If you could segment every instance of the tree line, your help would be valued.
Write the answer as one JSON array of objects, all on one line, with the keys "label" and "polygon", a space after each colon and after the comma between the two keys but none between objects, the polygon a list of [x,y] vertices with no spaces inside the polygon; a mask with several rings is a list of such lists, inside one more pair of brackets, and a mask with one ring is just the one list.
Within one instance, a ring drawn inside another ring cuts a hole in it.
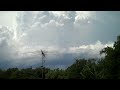
[{"label": "tree line", "polygon": [[[103,54],[105,54],[105,57],[98,60],[94,59],[83,59],[77,58],[75,62],[64,70],[62,69],[57,68],[52,70],[53,69],[48,68],[44,68],[44,78],[47,79],[120,79],[120,36],[118,36],[116,41],[114,43],[113,47],[107,47],[103,49],[100,51],[100,55]],[[32,67],[24,69],[13,68],[10,68],[6,70],[0,69],[0,79],[42,79],[42,67],[37,67],[39,68],[32,69]]]}]

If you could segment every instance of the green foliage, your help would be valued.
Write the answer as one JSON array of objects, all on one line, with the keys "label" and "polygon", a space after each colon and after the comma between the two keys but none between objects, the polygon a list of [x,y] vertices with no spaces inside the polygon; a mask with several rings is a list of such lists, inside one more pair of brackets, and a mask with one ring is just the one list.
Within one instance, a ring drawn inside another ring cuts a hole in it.
[{"label": "green foliage", "polygon": [[61,69],[61,71],[58,67],[57,69],[51,70],[46,74],[46,78],[49,79],[67,79],[66,74],[66,72],[65,71]]},{"label": "green foliage", "polygon": [[103,61],[100,63],[103,64],[102,67],[104,70],[105,73],[106,71],[105,76],[105,78],[113,79],[117,79],[120,78],[120,36],[118,36],[117,39],[117,41],[115,42],[113,47],[111,48],[112,47],[108,47],[104,48],[101,52],[102,53],[100,54],[105,53],[105,57]]},{"label": "green foliage", "polygon": [[82,71],[81,70],[82,79],[103,79],[103,77],[104,75],[102,70],[100,70],[98,62],[97,64],[95,59],[90,59],[88,60],[87,61],[87,62]]},{"label": "green foliage", "polygon": [[77,59],[76,62],[66,69],[67,75],[69,79],[81,79],[81,74],[80,73],[84,67],[87,61],[84,59]]},{"label": "green foliage", "polygon": [[0,79],[6,79],[6,75],[4,70],[0,69]]}]

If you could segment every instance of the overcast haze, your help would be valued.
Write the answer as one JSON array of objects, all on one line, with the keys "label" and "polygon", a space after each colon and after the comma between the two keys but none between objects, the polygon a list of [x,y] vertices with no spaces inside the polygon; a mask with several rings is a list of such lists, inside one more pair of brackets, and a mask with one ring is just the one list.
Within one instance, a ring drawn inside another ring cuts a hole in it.
[{"label": "overcast haze", "polygon": [[4,68],[13,67],[27,67],[31,66],[36,67],[41,65],[41,57],[39,52],[41,49],[47,51],[46,64],[47,67],[51,67],[54,68],[58,67],[63,68],[67,67],[75,61],[74,58],[78,57],[83,58],[100,58],[99,51],[105,47],[108,46],[112,46],[114,41],[115,41],[117,36],[120,35],[120,12],[118,11],[19,11],[21,12],[13,11],[0,11],[0,67]]}]

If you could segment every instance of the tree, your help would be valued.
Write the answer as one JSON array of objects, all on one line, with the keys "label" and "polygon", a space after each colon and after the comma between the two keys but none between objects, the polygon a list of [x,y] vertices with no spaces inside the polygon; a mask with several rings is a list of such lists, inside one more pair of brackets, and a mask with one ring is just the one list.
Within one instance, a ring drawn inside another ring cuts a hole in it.
[{"label": "tree", "polygon": [[104,53],[105,55],[104,61],[102,61],[102,64],[104,64],[103,69],[105,69],[105,72],[108,72],[106,74],[106,78],[115,79],[116,79],[120,78],[120,36],[118,36],[117,39],[117,41],[115,42],[113,47],[107,47],[103,49],[100,53],[100,54]]},{"label": "tree", "polygon": [[97,63],[95,59],[88,59],[86,64],[80,73],[82,75],[82,79],[103,79],[104,78],[104,74],[102,70],[100,69],[98,65],[99,65],[98,62]]},{"label": "tree", "polygon": [[82,77],[82,75],[80,73],[86,64],[88,62],[84,59],[77,59],[75,63],[74,63],[69,67],[66,69],[67,75],[68,78],[71,79],[81,79]]}]

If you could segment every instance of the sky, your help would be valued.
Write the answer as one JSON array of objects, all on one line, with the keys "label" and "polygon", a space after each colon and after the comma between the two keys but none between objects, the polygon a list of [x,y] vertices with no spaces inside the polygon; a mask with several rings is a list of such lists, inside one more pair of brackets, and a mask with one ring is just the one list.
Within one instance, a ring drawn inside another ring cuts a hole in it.
[{"label": "sky", "polygon": [[0,68],[18,67],[20,68],[31,67],[29,66],[36,67],[41,66],[41,56],[40,51],[41,49],[45,51],[46,53],[46,66],[52,68],[65,68],[69,66],[74,62],[75,62],[75,58],[101,58],[99,51],[108,46],[112,47],[118,35],[120,35],[120,12],[118,11],[0,11]]}]

